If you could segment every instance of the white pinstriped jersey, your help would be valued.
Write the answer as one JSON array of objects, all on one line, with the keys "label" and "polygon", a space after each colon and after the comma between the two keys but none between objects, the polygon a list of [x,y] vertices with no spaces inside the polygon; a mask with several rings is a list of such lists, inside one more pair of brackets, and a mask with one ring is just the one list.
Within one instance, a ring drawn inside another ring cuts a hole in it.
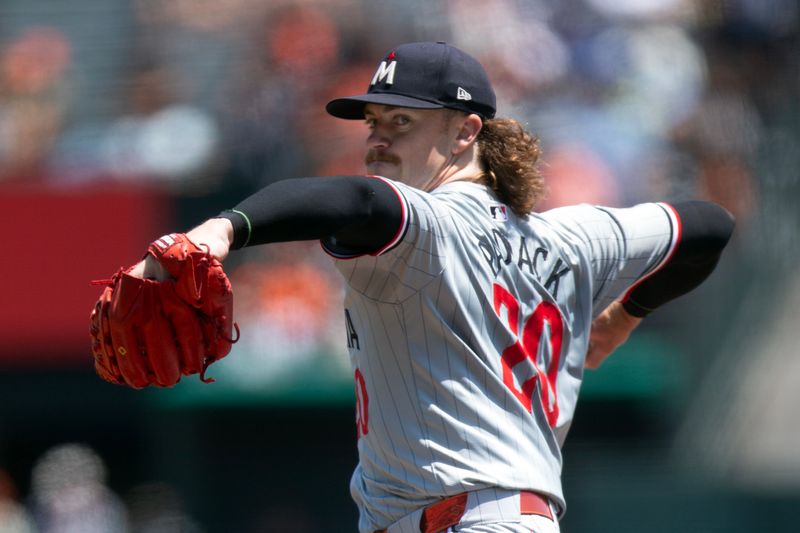
[{"label": "white pinstriped jersey", "polygon": [[405,221],[395,240],[378,254],[334,261],[347,282],[345,304],[349,346],[356,384],[359,463],[351,480],[351,492],[361,512],[359,528],[362,533],[384,528],[404,515],[441,497],[490,486],[534,490],[549,495],[565,509],[560,478],[562,445],[571,422],[579,392],[591,323],[595,316],[637,282],[658,269],[673,253],[679,237],[679,220],[666,204],[645,204],[622,210],[583,205],[561,208],[519,219],[483,185],[464,182],[449,183],[429,194],[388,179],[403,203]]}]

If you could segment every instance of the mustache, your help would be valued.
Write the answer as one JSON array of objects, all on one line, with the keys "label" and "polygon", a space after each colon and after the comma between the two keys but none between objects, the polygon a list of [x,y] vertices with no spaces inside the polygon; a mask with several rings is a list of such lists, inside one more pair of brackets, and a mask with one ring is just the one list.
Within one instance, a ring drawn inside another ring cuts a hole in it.
[{"label": "mustache", "polygon": [[400,158],[395,155],[381,151],[370,149],[367,153],[365,157],[365,164],[369,165],[374,162],[386,162],[392,164],[400,164]]}]

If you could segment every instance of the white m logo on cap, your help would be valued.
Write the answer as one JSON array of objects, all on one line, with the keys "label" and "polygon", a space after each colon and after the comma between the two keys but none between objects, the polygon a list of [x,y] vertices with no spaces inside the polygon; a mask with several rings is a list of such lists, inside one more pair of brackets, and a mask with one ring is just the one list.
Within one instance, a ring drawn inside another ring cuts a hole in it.
[{"label": "white m logo on cap", "polygon": [[386,61],[382,61],[374,75],[370,85],[373,85],[380,81],[392,85],[394,79],[395,69],[397,62],[393,61],[387,65]]}]

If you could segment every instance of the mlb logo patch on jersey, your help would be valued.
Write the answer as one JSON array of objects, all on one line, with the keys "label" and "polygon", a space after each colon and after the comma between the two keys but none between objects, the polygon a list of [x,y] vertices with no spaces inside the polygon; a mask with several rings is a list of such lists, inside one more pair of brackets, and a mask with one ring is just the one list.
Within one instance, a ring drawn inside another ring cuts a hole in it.
[{"label": "mlb logo patch on jersey", "polygon": [[507,206],[500,204],[490,205],[489,209],[492,219],[499,222],[504,222],[508,220],[507,210]]}]

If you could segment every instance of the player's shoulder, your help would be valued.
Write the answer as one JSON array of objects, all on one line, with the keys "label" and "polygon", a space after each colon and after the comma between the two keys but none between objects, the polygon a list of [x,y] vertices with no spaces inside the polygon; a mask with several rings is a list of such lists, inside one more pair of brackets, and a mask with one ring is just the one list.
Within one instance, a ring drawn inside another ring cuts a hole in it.
[{"label": "player's shoulder", "polygon": [[647,202],[625,207],[613,207],[588,204],[580,204],[556,208],[537,214],[538,219],[552,228],[583,240],[635,237],[644,233],[659,232],[668,230],[675,225],[675,217],[669,205],[661,202]]},{"label": "player's shoulder", "polygon": [[559,207],[538,213],[542,219],[556,221],[590,222],[613,220],[618,217],[639,218],[650,218],[654,216],[664,216],[672,210],[668,204],[663,202],[645,202],[630,206],[604,206],[585,203]]},{"label": "player's shoulder", "polygon": [[441,187],[433,192],[433,196],[444,204],[457,211],[463,212],[471,217],[477,216],[497,219],[506,218],[510,213],[509,208],[500,202],[488,186],[480,183],[470,182],[454,182]]},{"label": "player's shoulder", "polygon": [[554,208],[544,211],[532,213],[528,218],[530,223],[535,225],[539,224],[547,227],[555,231],[562,231],[571,234],[583,234],[588,227],[596,229],[605,225],[611,221],[607,208],[600,206],[585,203]]},{"label": "player's shoulder", "polygon": [[427,192],[394,180],[392,183],[409,207],[421,213],[427,212],[433,215],[438,219],[456,219],[464,217],[474,222],[476,218],[499,216],[510,211],[495,198],[488,187],[479,183],[460,181],[445,184],[432,191]]},{"label": "player's shoulder", "polygon": [[392,184],[400,190],[403,194],[424,199],[428,201],[448,203],[458,203],[480,201],[485,199],[491,197],[491,192],[488,186],[478,182],[462,181],[458,181],[446,183],[438,187],[431,191],[425,191],[398,181],[391,181]]},{"label": "player's shoulder", "polygon": [[584,203],[571,205],[555,207],[544,211],[536,212],[533,216],[546,221],[580,221],[584,220],[591,221],[607,217],[607,207]]}]

